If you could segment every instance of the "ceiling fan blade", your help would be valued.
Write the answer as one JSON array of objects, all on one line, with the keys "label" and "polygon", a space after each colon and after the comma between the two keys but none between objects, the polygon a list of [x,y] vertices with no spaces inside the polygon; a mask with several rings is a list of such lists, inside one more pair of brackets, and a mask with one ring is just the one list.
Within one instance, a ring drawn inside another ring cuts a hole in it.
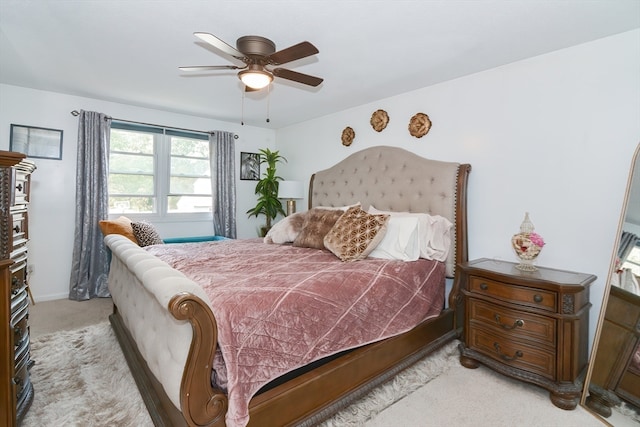
[{"label": "ceiling fan blade", "polygon": [[213,35],[208,33],[199,32],[195,32],[194,35],[209,44],[221,51],[233,57],[243,61],[247,58],[244,54],[220,39]]},{"label": "ceiling fan blade", "polygon": [[287,69],[281,68],[275,68],[272,72],[275,76],[286,79],[301,83],[306,85],[313,86],[317,86],[324,81],[322,78],[317,77],[301,73]]},{"label": "ceiling fan blade", "polygon": [[229,69],[233,70],[238,69],[245,68],[247,67],[240,67],[232,65],[222,65],[218,66],[182,66],[178,68],[182,71],[197,71],[218,70],[222,70]]},{"label": "ceiling fan blade", "polygon": [[275,65],[279,65],[310,56],[319,53],[318,49],[312,44],[309,42],[305,41],[281,50],[269,55],[269,63]]}]

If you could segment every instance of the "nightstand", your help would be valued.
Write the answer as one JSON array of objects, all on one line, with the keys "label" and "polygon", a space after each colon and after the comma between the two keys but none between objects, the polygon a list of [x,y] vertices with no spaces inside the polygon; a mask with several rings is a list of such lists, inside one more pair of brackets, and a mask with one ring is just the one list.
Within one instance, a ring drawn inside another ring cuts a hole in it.
[{"label": "nightstand", "polygon": [[515,263],[493,260],[485,258],[459,264],[456,271],[464,300],[464,329],[460,360],[461,364],[468,368],[477,368],[480,363],[498,372],[513,378],[535,384],[550,391],[550,400],[559,408],[570,410],[576,407],[581,393],[583,376],[588,362],[588,344],[589,286],[597,277],[593,275],[540,267],[534,272],[526,272],[518,270]]}]

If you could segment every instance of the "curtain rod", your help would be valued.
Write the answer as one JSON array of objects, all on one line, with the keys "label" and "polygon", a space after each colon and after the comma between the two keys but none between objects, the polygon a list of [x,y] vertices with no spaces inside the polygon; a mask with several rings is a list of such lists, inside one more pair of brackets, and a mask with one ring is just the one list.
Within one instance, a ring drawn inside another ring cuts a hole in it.
[{"label": "curtain rod", "polygon": [[[202,133],[211,134],[215,133],[215,131],[204,131],[191,129],[174,127],[170,127],[163,125],[128,120],[115,118],[111,119],[117,121],[137,124],[157,127],[174,129],[175,130],[180,130],[185,131]],[[71,115],[78,117],[80,113],[76,110],[71,111]],[[234,139],[238,139],[240,137],[234,133]]]}]

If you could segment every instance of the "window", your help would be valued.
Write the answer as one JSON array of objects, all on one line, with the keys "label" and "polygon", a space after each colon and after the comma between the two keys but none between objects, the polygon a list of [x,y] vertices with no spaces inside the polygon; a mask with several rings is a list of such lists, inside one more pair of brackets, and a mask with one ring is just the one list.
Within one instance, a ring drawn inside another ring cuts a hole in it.
[{"label": "window", "polygon": [[634,275],[640,276],[640,246],[636,245],[631,251],[629,255],[623,263],[622,268],[627,268],[631,269]]},{"label": "window", "polygon": [[188,132],[143,125],[118,122],[113,122],[111,128],[109,168],[109,214],[139,214],[165,216],[180,214],[211,213],[212,209],[210,157],[208,135],[204,133]]}]

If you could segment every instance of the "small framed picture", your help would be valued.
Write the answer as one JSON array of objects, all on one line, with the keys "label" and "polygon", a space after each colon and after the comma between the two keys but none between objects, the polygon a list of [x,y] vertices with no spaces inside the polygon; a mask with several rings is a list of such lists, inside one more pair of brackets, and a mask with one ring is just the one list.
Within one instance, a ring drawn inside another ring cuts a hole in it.
[{"label": "small framed picture", "polygon": [[241,152],[241,159],[240,180],[247,180],[260,181],[260,155],[256,153]]},{"label": "small framed picture", "polygon": [[10,137],[10,151],[19,152],[27,155],[27,157],[61,160],[62,156],[63,131],[61,130],[11,124]]}]

